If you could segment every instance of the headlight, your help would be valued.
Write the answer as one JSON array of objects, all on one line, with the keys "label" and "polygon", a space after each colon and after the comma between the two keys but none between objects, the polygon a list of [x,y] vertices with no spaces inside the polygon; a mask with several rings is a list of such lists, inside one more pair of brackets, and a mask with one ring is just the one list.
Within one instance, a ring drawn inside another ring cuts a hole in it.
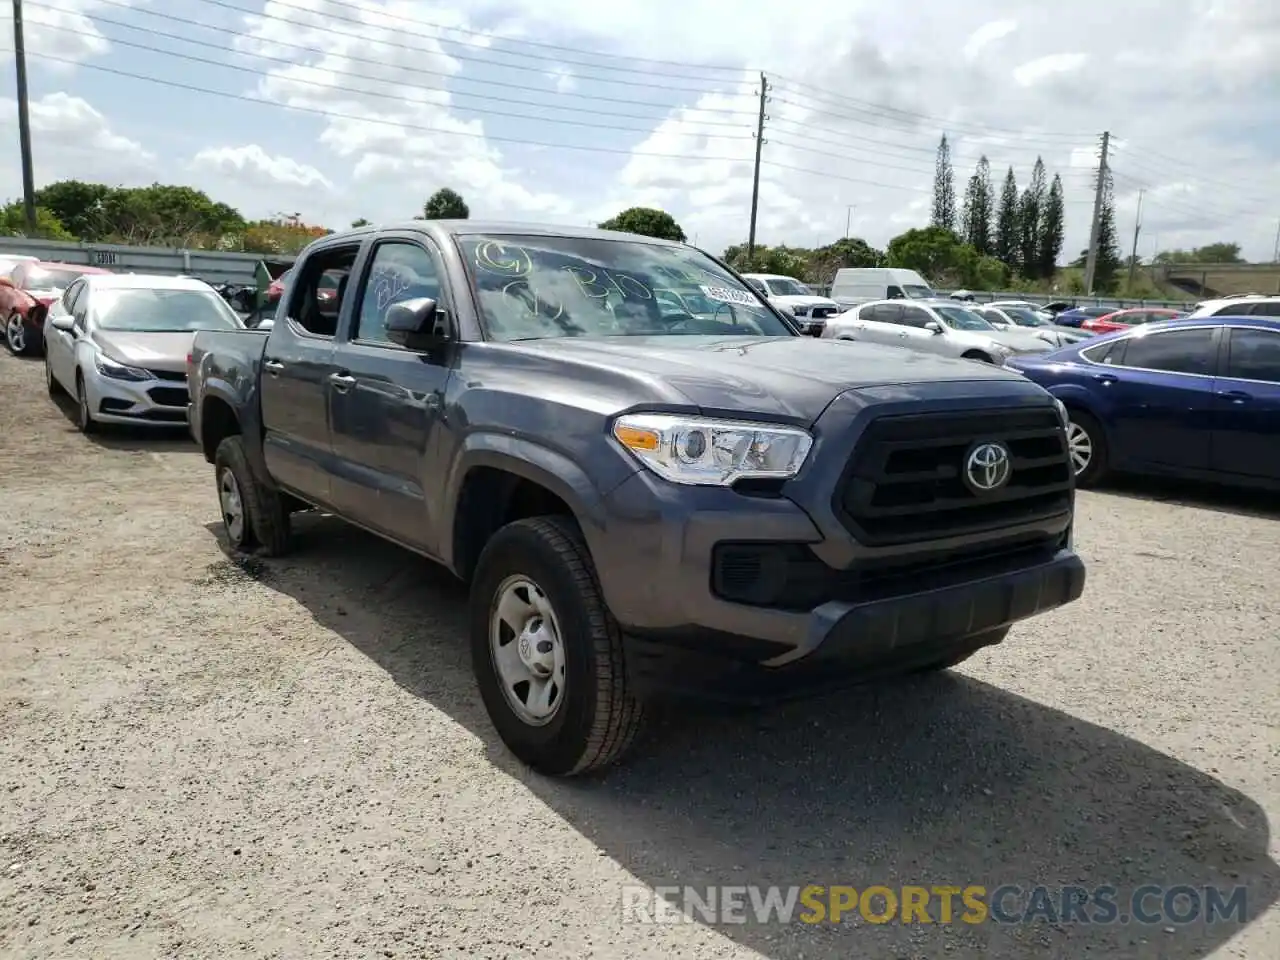
[{"label": "headlight", "polygon": [[153,375],[148,371],[118,363],[106,357],[100,353],[96,353],[94,359],[95,365],[99,373],[108,378],[130,381],[148,381],[154,379]]},{"label": "headlight", "polygon": [[1006,357],[1012,355],[1015,351],[1006,345],[996,341],[991,341],[988,346],[990,351],[994,354]]},{"label": "headlight", "polygon": [[797,475],[811,448],[814,438],[806,431],[797,427],[661,414],[630,414],[617,418],[612,427],[613,436],[648,468],[668,481],[681,484],[728,486],[744,478],[789,478]]}]

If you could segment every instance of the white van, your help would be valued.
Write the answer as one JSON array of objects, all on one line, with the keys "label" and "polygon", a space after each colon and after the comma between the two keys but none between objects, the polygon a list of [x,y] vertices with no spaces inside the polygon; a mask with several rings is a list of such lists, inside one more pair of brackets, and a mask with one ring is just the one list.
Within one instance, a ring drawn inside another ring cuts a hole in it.
[{"label": "white van", "polygon": [[939,296],[925,279],[913,270],[894,268],[842,268],[836,273],[829,296],[846,310],[865,302],[887,299],[931,299]]}]

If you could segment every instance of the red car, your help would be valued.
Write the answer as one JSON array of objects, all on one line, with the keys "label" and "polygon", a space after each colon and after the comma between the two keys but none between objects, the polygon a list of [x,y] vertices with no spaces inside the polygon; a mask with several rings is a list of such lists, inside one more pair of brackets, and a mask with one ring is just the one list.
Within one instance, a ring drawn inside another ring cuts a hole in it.
[{"label": "red car", "polygon": [[80,276],[91,274],[104,274],[110,271],[84,265],[39,261],[22,261],[15,266],[5,275],[0,275],[0,315],[3,319],[6,344],[11,352],[18,355],[40,354],[43,348],[43,324],[49,305],[62,296],[65,289]]},{"label": "red car", "polygon": [[1102,334],[1124,330],[1133,325],[1177,319],[1185,315],[1175,310],[1155,308],[1132,308],[1117,311],[1097,318],[1087,319],[1081,323],[1081,329],[1094,334]]}]

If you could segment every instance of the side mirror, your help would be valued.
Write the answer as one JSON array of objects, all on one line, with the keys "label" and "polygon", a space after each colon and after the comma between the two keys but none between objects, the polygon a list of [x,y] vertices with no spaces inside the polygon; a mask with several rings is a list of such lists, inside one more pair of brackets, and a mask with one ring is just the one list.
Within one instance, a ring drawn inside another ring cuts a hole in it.
[{"label": "side mirror", "polygon": [[449,334],[446,314],[438,308],[437,302],[430,298],[417,298],[394,303],[387,309],[385,331],[390,341],[410,349],[426,351],[439,346],[449,339]]},{"label": "side mirror", "polygon": [[0,286],[4,287],[8,287],[12,288],[14,285],[12,280],[8,277],[0,276]]},{"label": "side mirror", "polygon": [[924,325],[924,329],[927,330],[936,335],[942,333],[942,327],[937,321],[929,320]]},{"label": "side mirror", "polygon": [[70,315],[60,315],[51,319],[50,323],[54,329],[65,332],[73,332],[76,328],[76,322],[74,317]]}]

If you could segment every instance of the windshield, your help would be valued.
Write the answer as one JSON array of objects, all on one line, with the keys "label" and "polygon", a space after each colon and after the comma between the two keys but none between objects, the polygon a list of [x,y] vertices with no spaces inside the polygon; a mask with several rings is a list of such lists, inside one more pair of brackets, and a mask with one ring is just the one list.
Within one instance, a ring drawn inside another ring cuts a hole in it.
[{"label": "windshield", "polygon": [[990,331],[994,329],[991,324],[976,313],[967,309],[950,306],[941,306],[933,308],[951,328],[962,330],[977,330]]},{"label": "windshield", "polygon": [[916,299],[929,299],[938,296],[931,288],[925,286],[906,284],[902,288],[906,297]]},{"label": "windshield", "polygon": [[214,293],[187,289],[107,288],[93,291],[94,320],[101,329],[136,332],[182,332],[217,329],[238,329],[242,324],[224,301]]},{"label": "windshield", "polygon": [[1015,307],[1003,307],[1003,312],[1011,318],[1018,326],[1027,327],[1039,327],[1052,325],[1030,309]]},{"label": "windshield", "polygon": [[791,278],[772,278],[767,281],[768,289],[773,295],[784,296],[811,296],[811,292],[806,286]]},{"label": "windshield", "polygon": [[459,241],[488,335],[497,341],[565,337],[700,335],[794,336],[793,330],[761,301],[757,294],[696,249],[642,242],[566,237],[464,237]]},{"label": "windshield", "polygon": [[25,288],[38,290],[47,289],[64,289],[81,276],[81,272],[70,269],[55,269],[36,268],[27,270],[25,282]]}]

